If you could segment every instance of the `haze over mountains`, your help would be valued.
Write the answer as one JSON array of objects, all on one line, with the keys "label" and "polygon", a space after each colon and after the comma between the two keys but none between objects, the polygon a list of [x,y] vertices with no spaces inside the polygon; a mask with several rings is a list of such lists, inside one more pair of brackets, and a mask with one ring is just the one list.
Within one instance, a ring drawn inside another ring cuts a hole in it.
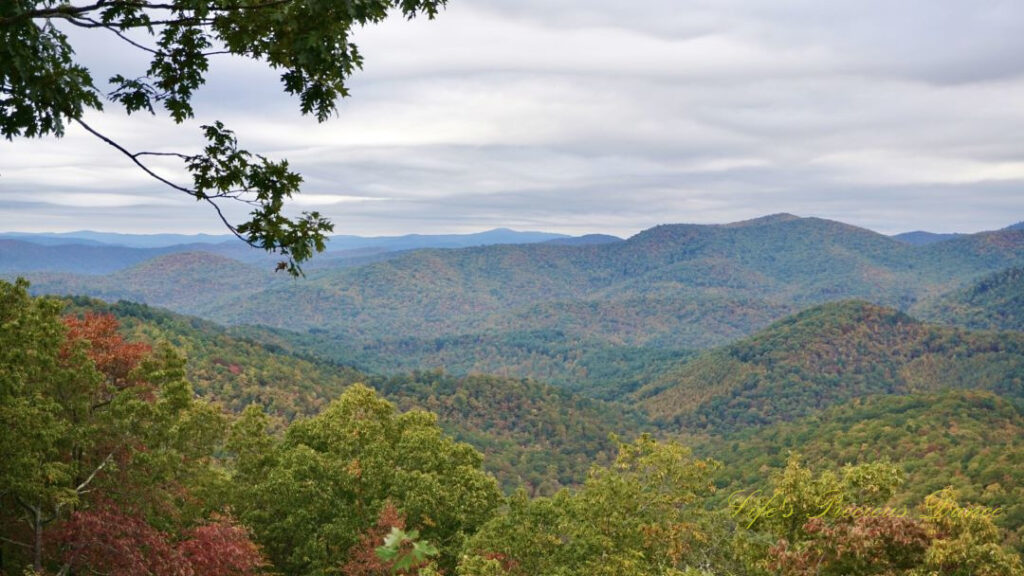
[{"label": "haze over mountains", "polygon": [[[264,264],[275,261],[275,257],[249,247],[231,235],[128,234],[80,231],[64,233],[30,233],[0,232],[0,273],[10,271],[44,271],[95,274],[112,272],[164,254],[198,251],[227,256],[244,262]],[[478,233],[441,235],[417,235],[366,237],[340,235],[331,237],[326,249],[312,266],[343,265],[390,253],[423,248],[456,248],[500,244],[521,244],[551,241],[595,241],[588,237],[575,238],[561,234],[541,232],[522,232],[506,229],[496,229]],[[599,241],[620,240],[610,236],[598,236]]]},{"label": "haze over mountains", "polygon": [[[329,256],[301,282],[274,275],[265,263],[241,262],[218,252],[223,244],[144,248],[5,244],[0,267],[7,275],[26,274],[37,293],[80,294],[111,300],[130,299],[231,325],[257,325],[289,331],[276,335],[296,347],[369,370],[391,372],[437,366],[460,373],[481,372],[535,377],[598,395],[631,389],[642,384],[629,376],[639,365],[654,366],[747,336],[780,318],[819,303],[854,298],[906,311],[928,308],[927,303],[986,274],[1024,264],[1024,231],[1017,227],[916,245],[839,222],[781,214],[725,225],[663,225],[621,241],[609,237],[553,238],[546,234],[497,231],[477,235],[348,240],[350,248],[384,250],[387,258],[365,263],[340,265]],[[443,246],[476,242],[484,245],[455,249],[438,247],[410,250],[415,245]],[[36,272],[49,255],[53,257],[54,272]],[[146,256],[150,258],[110,272],[116,263]],[[516,238],[534,243],[505,244]]]}]

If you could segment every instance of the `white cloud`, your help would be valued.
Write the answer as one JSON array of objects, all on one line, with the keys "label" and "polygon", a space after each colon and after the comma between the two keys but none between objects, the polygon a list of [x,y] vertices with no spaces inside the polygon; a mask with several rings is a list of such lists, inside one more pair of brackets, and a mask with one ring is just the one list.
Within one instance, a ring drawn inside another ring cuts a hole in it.
[{"label": "white cloud", "polygon": [[387,198],[362,197],[331,194],[307,194],[296,195],[293,199],[294,204],[301,207],[316,206],[326,206],[338,204],[344,204],[364,202],[388,200]]},{"label": "white cloud", "polygon": [[141,206],[168,205],[178,204],[167,197],[91,192],[38,192],[31,195],[12,198],[16,202],[39,203],[78,208],[121,208]]}]

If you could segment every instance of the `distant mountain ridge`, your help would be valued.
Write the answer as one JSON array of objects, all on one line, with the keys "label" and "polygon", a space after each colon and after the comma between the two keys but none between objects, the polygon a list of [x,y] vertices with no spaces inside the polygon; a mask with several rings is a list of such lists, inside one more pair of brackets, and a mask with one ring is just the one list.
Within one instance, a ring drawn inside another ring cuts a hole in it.
[{"label": "distant mountain ridge", "polygon": [[891,237],[906,243],[917,246],[923,246],[945,241],[964,236],[964,234],[954,233],[935,233],[924,231],[913,231],[895,235]]},{"label": "distant mountain ridge", "polygon": [[[254,273],[268,270],[211,262],[206,273],[197,259],[191,272],[163,259],[120,272],[118,277],[30,275],[35,292],[77,292],[111,299],[124,297],[199,315],[229,325],[255,324],[313,334],[301,344],[374,371],[389,364],[400,370],[421,364],[455,366],[467,372],[497,370],[510,376],[548,378],[583,392],[593,372],[615,377],[610,362],[633,367],[652,357],[659,364],[668,358],[736,341],[801,308],[852,297],[903,310],[1005,268],[1024,265],[1024,230],[1007,230],[969,235],[925,246],[912,246],[875,232],[833,221],[782,214],[726,225],[663,225],[642,232],[626,240],[594,243],[543,242],[395,252],[381,260],[335,266],[311,267],[306,279],[291,281]],[[628,392],[633,385],[628,378],[616,393]]]},{"label": "distant mountain ridge", "polygon": [[83,244],[55,244],[45,243],[39,244],[22,240],[0,239],[0,273],[13,274],[36,272],[61,272],[92,275],[105,274],[133,266],[167,253],[174,250],[170,248],[136,248],[106,245],[94,242]]},{"label": "distant mountain ridge", "polygon": [[[405,250],[423,248],[457,248],[483,245],[529,243],[574,238],[564,234],[533,231],[518,231],[507,228],[498,228],[476,233],[454,234],[412,234],[397,236],[371,236],[341,235],[331,236],[327,245],[327,252],[371,248],[385,248],[391,250]],[[0,232],[0,239],[16,240],[44,245],[67,245],[80,244],[118,246],[132,248],[165,248],[178,245],[231,244],[241,243],[234,235],[184,234],[134,234],[103,232],[85,230],[76,232],[48,233]]]},{"label": "distant mountain ridge", "polygon": [[[919,230],[893,235],[891,237],[905,243],[917,246],[924,246],[970,235],[963,233],[937,233]],[[1006,227],[1000,230],[1019,230],[1024,229],[1024,221]]]},{"label": "distant mountain ridge", "polygon": [[221,235],[195,234],[135,234],[91,231],[91,229],[71,232],[48,233],[0,232],[0,239],[10,239],[44,245],[63,245],[82,244],[116,246],[135,248],[164,248],[184,244],[218,244],[235,241],[235,237],[229,234]]},{"label": "distant mountain ridge", "polygon": [[[64,233],[0,233],[0,274],[13,274],[25,272],[60,272],[95,275],[113,272],[165,254],[202,251],[224,256],[247,263],[273,267],[278,258],[274,255],[251,247],[231,235],[127,234],[81,231]],[[332,237],[327,245],[327,250],[308,264],[306,268],[349,267],[387,259],[403,251],[430,248],[459,248],[490,245],[539,243],[553,241],[573,241],[575,237],[555,233],[523,231],[500,228],[478,233],[462,234],[365,237],[340,235]],[[579,242],[588,243],[599,241],[589,237],[580,237]]]}]

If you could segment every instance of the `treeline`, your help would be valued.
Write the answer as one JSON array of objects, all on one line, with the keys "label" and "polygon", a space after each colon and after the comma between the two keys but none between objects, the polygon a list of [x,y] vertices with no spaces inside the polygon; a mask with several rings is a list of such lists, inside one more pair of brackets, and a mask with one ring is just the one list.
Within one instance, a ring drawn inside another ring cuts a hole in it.
[{"label": "treeline", "polygon": [[939,298],[924,302],[914,309],[914,313],[927,320],[952,324],[972,329],[1007,330],[1024,331],[1024,267],[1013,267],[984,277],[966,288],[954,291]]},{"label": "treeline", "polygon": [[257,327],[239,327],[233,332],[256,341],[286,343],[289,350],[309,353],[374,374],[393,374],[437,367],[458,375],[482,373],[514,378],[530,378],[595,398],[610,400],[622,399],[682,360],[693,356],[693,352],[681,349],[614,344],[553,329],[542,329],[420,338],[402,338],[366,341],[351,340],[320,330],[301,333]]},{"label": "treeline", "polygon": [[484,375],[458,377],[436,370],[414,372],[410,375],[372,378],[368,383],[385,396],[394,400],[400,410],[423,409],[438,415],[444,429],[455,437],[470,443],[485,454],[485,468],[497,475],[507,493],[521,487],[532,494],[550,495],[562,487],[581,484],[593,463],[606,464],[614,459],[617,445],[612,436],[620,434],[633,435],[647,428],[645,414],[621,406],[574,395],[532,380],[516,380]]}]

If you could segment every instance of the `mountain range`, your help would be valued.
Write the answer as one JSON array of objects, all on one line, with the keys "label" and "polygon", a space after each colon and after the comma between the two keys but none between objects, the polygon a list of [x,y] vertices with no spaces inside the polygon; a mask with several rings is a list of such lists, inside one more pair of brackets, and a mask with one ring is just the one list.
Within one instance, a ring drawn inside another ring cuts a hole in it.
[{"label": "mountain range", "polygon": [[[781,214],[725,225],[663,225],[626,239],[598,238],[390,252],[387,259],[346,266],[323,265],[298,282],[271,274],[269,266],[241,262],[208,251],[168,253],[107,274],[47,273],[18,270],[18,259],[0,259],[7,275],[26,274],[38,293],[83,294],[110,300],[132,300],[200,316],[228,325],[256,325],[278,330],[295,348],[377,372],[441,366],[459,373],[484,372],[539,378],[594,396],[613,397],[645,385],[634,376],[639,365],[659,365],[747,336],[783,317],[815,304],[853,298],[906,311],[927,309],[928,303],[987,275],[1024,263],[1024,231],[1019,228],[961,236],[922,247],[839,222]],[[76,262],[84,267],[89,257],[79,256]]]}]

